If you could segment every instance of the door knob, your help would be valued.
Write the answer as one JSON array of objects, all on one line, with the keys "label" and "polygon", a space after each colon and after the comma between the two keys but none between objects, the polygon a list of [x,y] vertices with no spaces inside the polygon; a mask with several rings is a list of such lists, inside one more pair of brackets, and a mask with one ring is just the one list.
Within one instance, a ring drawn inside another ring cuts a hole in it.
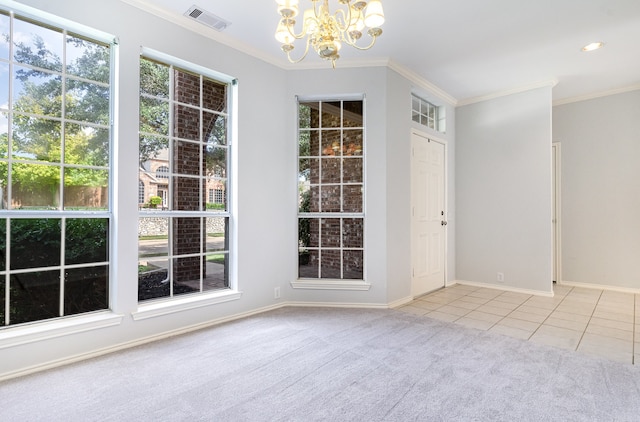
[{"label": "door knob", "polygon": [[447,225],[447,221],[443,221],[445,220],[441,221],[441,225],[443,226]]}]

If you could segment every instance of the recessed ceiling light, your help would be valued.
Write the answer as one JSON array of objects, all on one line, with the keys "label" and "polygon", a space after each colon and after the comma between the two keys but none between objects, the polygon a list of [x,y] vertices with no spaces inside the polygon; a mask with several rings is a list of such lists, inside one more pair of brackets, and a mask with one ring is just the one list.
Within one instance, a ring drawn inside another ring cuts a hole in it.
[{"label": "recessed ceiling light", "polygon": [[599,49],[603,47],[605,43],[601,42],[594,42],[584,46],[582,49],[583,52],[587,52]]}]

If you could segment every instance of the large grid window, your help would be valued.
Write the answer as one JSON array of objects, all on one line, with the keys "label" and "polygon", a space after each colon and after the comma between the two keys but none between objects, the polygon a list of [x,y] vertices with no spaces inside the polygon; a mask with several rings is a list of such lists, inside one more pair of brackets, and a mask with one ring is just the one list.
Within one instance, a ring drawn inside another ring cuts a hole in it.
[{"label": "large grid window", "polygon": [[[167,168],[162,174],[165,185],[166,206],[161,209],[149,207],[140,209],[139,224],[139,285],[138,296],[140,301],[229,288],[229,238],[228,179],[230,158],[228,133],[230,84],[190,69],[187,65],[178,66],[143,56],[140,62],[140,177],[152,168]],[[207,195],[211,190],[220,191],[224,198],[222,205],[210,206]]]},{"label": "large grid window", "polygon": [[353,101],[300,101],[298,108],[299,119],[298,130],[298,178],[299,182],[298,239],[299,256],[298,260],[299,278],[318,279],[351,279],[362,280],[364,276],[364,153],[363,100]]},{"label": "large grid window", "polygon": [[63,28],[48,25],[0,11],[0,160],[0,324],[5,326],[89,312],[108,308],[109,286],[110,178],[111,100],[111,64],[112,44],[98,41]]},{"label": "large grid window", "polygon": [[444,131],[444,113],[441,112],[441,108],[413,94],[412,95],[412,120],[422,125],[435,130],[440,131]]}]

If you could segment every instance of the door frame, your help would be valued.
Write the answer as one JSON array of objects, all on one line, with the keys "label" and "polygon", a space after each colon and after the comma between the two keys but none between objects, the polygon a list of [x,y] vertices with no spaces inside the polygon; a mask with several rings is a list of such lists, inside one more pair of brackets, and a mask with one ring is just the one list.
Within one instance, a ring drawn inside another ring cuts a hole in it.
[{"label": "door frame", "polygon": [[562,284],[561,235],[561,142],[552,142],[552,180],[553,210],[552,218],[555,219],[555,224],[552,219],[552,226],[554,243],[552,246],[553,256],[552,268],[556,270],[551,278],[558,284]]},{"label": "door frame", "polygon": [[[417,129],[412,128],[410,138],[410,186],[413,181],[413,139],[414,135],[429,141],[436,142],[444,146],[444,156],[443,161],[444,171],[443,190],[444,196],[443,200],[444,216],[445,221],[449,222],[448,199],[448,158],[449,150],[447,141],[441,138],[433,136]],[[413,199],[411,195],[412,188],[410,187],[409,222],[410,220],[410,271],[411,275],[410,294],[413,297],[414,261],[414,253],[413,248],[414,242]],[[449,224],[444,226],[443,274],[444,280],[443,288],[449,286],[448,279],[448,234]]]}]

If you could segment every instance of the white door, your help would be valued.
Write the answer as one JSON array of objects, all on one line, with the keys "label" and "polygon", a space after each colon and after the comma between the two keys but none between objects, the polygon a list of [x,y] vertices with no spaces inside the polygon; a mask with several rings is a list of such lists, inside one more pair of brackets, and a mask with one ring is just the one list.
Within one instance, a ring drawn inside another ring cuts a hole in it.
[{"label": "white door", "polygon": [[417,296],[445,286],[445,235],[446,231],[445,196],[445,145],[414,133],[412,134],[411,187],[412,215],[411,233],[412,245],[412,296]]}]

